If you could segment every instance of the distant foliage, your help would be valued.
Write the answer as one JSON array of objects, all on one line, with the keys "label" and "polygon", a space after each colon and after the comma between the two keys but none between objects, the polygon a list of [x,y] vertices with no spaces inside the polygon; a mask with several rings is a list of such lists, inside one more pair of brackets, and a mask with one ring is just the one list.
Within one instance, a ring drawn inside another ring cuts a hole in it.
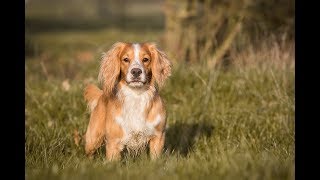
[{"label": "distant foliage", "polygon": [[32,57],[38,54],[39,54],[40,50],[38,46],[37,45],[34,40],[27,35],[26,34],[25,43],[25,56],[28,57]]},{"label": "distant foliage", "polygon": [[[255,1],[251,0],[239,0],[235,1],[219,0],[187,0],[173,1],[167,0],[164,9],[166,17],[166,30],[165,41],[167,49],[171,51],[172,55],[179,61],[194,62],[208,60],[209,66],[219,64],[222,59],[226,56],[234,43],[245,45],[242,41],[257,40],[259,36],[271,34],[281,35],[285,32],[291,40],[294,36],[294,1],[288,0],[282,0],[278,1],[272,0],[259,0]],[[246,38],[237,38],[238,34]]]}]

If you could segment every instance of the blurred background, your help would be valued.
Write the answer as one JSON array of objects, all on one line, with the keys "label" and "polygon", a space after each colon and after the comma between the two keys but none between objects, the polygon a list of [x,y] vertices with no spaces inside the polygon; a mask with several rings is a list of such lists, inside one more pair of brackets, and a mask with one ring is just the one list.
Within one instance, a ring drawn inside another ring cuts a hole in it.
[{"label": "blurred background", "polygon": [[[57,45],[71,49],[82,49],[90,51],[106,47],[117,41],[155,41],[168,52],[173,60],[185,62],[202,62],[207,61],[211,64],[220,63],[220,61],[227,61],[231,50],[241,51],[249,45],[260,44],[262,40],[269,39],[283,41],[294,41],[295,29],[294,17],[295,9],[294,0],[239,0],[235,1],[223,0],[180,0],[176,1],[164,0],[137,0],[133,1],[125,0],[71,0],[67,1],[61,0],[26,0],[26,18],[25,22],[26,32],[26,56],[28,57],[41,54],[47,47],[40,47],[38,40],[46,37],[56,39],[56,44],[51,44],[50,52]],[[63,32],[70,34],[64,38]],[[120,31],[128,34],[124,37]],[[88,35],[80,33],[88,31]],[[129,37],[135,35],[140,38]]]}]

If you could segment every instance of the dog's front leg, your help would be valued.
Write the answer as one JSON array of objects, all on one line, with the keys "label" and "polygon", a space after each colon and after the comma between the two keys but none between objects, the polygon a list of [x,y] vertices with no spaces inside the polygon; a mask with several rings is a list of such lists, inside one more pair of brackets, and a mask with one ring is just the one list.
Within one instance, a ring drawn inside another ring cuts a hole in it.
[{"label": "dog's front leg", "polygon": [[93,153],[97,150],[96,149],[100,147],[103,141],[105,135],[105,131],[104,126],[105,128],[105,122],[103,114],[101,110],[101,107],[97,107],[97,109],[93,111],[91,115],[90,120],[85,136],[85,151],[87,155],[91,158],[93,157]]},{"label": "dog's front leg", "polygon": [[119,138],[116,138],[112,139],[108,139],[106,143],[106,156],[107,160],[112,161],[116,160],[116,161],[121,159],[121,154],[120,154],[123,148],[123,145],[121,145],[120,140]]},{"label": "dog's front leg", "polygon": [[165,137],[165,132],[158,132],[155,137],[151,139],[149,144],[150,152],[151,159],[156,159],[161,155],[163,147],[164,147]]}]

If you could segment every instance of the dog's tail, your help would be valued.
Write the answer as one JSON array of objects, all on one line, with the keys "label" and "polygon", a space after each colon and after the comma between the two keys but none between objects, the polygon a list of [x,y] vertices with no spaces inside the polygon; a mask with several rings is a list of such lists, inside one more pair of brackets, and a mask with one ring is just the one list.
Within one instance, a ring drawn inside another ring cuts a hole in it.
[{"label": "dog's tail", "polygon": [[102,94],[103,93],[101,89],[100,89],[96,86],[92,84],[88,84],[90,85],[87,85],[84,91],[84,97],[90,110],[91,113],[96,106],[100,97]]}]

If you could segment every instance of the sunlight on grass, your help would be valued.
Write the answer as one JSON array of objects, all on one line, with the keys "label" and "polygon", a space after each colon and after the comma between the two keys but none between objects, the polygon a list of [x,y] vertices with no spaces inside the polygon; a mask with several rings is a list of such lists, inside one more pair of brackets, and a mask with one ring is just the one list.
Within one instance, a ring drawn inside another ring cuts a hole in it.
[{"label": "sunlight on grass", "polygon": [[[82,136],[89,120],[89,115],[82,95],[84,86],[88,82],[97,83],[97,73],[100,55],[102,51],[107,49],[120,35],[125,41],[157,40],[160,33],[153,32],[148,34],[129,34],[116,30],[103,30],[90,32],[46,33],[33,35],[32,39],[42,48],[42,52],[26,59],[26,106],[25,110],[26,138],[25,146],[26,156],[26,179],[98,179],[102,178],[115,179],[294,179],[294,147],[295,141],[294,120],[295,105],[294,92],[294,51],[288,51],[289,55],[285,66],[266,60],[277,57],[268,49],[250,51],[236,57],[235,62],[240,62],[241,58],[246,59],[247,63],[240,63],[232,65],[229,69],[222,68],[210,69],[201,65],[188,66],[183,64],[175,64],[173,74],[161,92],[167,107],[168,117],[167,139],[163,156],[158,161],[150,161],[147,155],[143,155],[137,159],[126,157],[119,163],[110,163],[105,161],[105,147],[99,149],[94,160],[90,160],[85,156]],[[74,138],[74,131],[79,132],[80,144],[76,145]],[[262,58],[264,63],[253,63]],[[279,61],[286,57],[279,56]]]}]

